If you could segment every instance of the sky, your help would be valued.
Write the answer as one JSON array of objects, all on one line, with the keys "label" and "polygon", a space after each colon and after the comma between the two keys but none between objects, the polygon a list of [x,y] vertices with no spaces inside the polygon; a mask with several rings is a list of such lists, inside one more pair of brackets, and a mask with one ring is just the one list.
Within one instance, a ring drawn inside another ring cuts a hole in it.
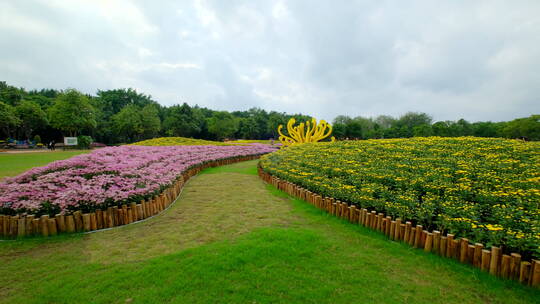
[{"label": "sky", "polygon": [[282,112],[307,114],[322,119],[331,120],[341,114],[352,116],[401,115],[409,111],[426,112],[436,120],[502,121],[540,113],[540,1],[458,1],[339,1],[253,1],[219,0],[211,1],[63,0],[1,0],[0,7],[0,79],[12,85],[29,89],[53,88],[58,89],[74,88],[93,95],[99,89],[134,88],[166,106],[185,102],[219,110],[245,110],[255,107]]}]

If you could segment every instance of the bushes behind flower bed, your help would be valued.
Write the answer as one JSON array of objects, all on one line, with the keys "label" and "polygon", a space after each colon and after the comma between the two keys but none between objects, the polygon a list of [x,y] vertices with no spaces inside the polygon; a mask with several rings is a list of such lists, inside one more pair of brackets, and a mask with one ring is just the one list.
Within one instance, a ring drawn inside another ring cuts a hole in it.
[{"label": "bushes behind flower bed", "polygon": [[540,143],[514,140],[469,138],[433,138],[426,138],[376,140],[307,144],[287,148],[263,157],[260,164],[263,170],[317,193],[406,220],[412,220],[430,229],[437,229],[489,245],[501,245],[510,250],[517,250],[529,255],[540,256]]},{"label": "bushes behind flower bed", "polygon": [[107,207],[135,202],[151,197],[170,185],[186,170],[195,165],[218,159],[224,159],[242,156],[262,154],[275,150],[267,145],[251,145],[249,146],[185,146],[163,147],[125,146],[104,148],[68,159],[54,162],[44,167],[37,167],[15,177],[6,179],[0,182],[0,214],[17,214],[52,215],[80,210],[86,212]]}]

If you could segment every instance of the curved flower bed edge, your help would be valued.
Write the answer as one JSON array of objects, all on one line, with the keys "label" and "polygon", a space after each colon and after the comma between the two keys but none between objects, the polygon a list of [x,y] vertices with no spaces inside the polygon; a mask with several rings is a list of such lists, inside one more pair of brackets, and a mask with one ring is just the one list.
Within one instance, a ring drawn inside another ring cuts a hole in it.
[{"label": "curved flower bed edge", "polygon": [[454,259],[471,265],[491,274],[505,279],[516,280],[523,284],[540,288],[540,260],[523,261],[519,253],[503,254],[500,247],[492,246],[489,250],[483,244],[477,243],[471,244],[467,238],[458,238],[452,234],[442,235],[438,230],[430,231],[423,229],[422,225],[413,226],[411,222],[400,219],[395,219],[382,213],[365,209],[356,208],[354,204],[349,205],[334,198],[321,196],[300,186],[272,175],[261,168],[259,163],[258,174],[261,179],[292,196],[305,201],[324,211],[353,223],[358,224],[385,234],[389,239],[406,243],[413,247],[445,257]]},{"label": "curved flower bed edge", "polygon": [[197,174],[203,169],[231,164],[260,158],[264,153],[213,160],[191,166],[187,169],[171,183],[169,187],[164,188],[138,203],[123,204],[118,206],[109,206],[103,210],[98,208],[91,212],[75,211],[70,214],[58,214],[53,217],[46,215],[38,217],[31,215],[0,215],[0,239],[13,239],[34,236],[52,236],[63,233],[86,232],[102,230],[134,223],[154,216],[166,209],[173,203],[181,192],[182,188],[189,178]]}]

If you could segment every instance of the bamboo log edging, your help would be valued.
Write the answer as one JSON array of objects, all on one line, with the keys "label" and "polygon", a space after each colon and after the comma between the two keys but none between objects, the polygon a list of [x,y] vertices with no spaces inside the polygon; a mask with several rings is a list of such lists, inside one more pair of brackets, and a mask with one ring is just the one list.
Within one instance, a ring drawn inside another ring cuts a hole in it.
[{"label": "bamboo log edging", "polygon": [[294,197],[301,199],[333,215],[374,230],[378,230],[392,240],[405,242],[413,247],[445,257],[452,258],[463,263],[467,263],[488,273],[506,279],[515,280],[523,284],[538,288],[540,288],[540,261],[534,259],[530,261],[522,261],[520,254],[514,253],[509,255],[502,254],[502,248],[493,246],[489,250],[481,243],[470,244],[467,238],[457,238],[452,234],[443,235],[439,230],[429,231],[423,229],[422,225],[413,226],[409,221],[403,223],[402,219],[393,219],[389,216],[365,209],[360,209],[354,205],[349,206],[347,203],[319,195],[290,182],[281,179],[266,172],[258,166],[259,177],[265,182],[270,184]]},{"label": "bamboo log edging", "polygon": [[0,239],[13,239],[31,236],[42,236],[47,237],[63,233],[86,232],[93,232],[138,222],[149,218],[159,214],[170,206],[177,198],[188,179],[196,175],[203,169],[231,164],[238,162],[251,160],[260,158],[261,155],[256,154],[212,161],[194,166],[183,172],[170,186],[157,195],[147,201],[125,205],[109,207],[105,210],[98,209],[94,212],[84,214],[80,211],[76,211],[71,214],[58,214],[51,218],[47,214],[37,218],[33,215],[23,216],[18,215],[12,216],[4,215],[0,215]]}]

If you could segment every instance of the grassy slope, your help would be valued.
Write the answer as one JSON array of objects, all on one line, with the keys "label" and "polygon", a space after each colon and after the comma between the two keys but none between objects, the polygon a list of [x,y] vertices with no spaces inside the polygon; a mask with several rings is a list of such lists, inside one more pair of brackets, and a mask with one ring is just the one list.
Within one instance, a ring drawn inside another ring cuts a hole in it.
[{"label": "grassy slope", "polygon": [[14,176],[34,167],[43,166],[53,161],[57,160],[66,159],[76,155],[89,152],[84,150],[77,150],[73,151],[66,151],[44,152],[13,153],[0,154],[0,179],[9,176]]},{"label": "grassy slope", "polygon": [[93,234],[64,236],[48,239],[33,239],[0,243],[0,303],[7,303],[87,303],[123,303],[127,300],[135,303],[399,303],[534,303],[540,296],[540,292],[515,283],[496,279],[469,267],[387,240],[379,234],[329,216],[307,204],[290,198],[258,180],[253,161],[209,170],[189,182],[179,200],[165,213],[145,222]]}]

